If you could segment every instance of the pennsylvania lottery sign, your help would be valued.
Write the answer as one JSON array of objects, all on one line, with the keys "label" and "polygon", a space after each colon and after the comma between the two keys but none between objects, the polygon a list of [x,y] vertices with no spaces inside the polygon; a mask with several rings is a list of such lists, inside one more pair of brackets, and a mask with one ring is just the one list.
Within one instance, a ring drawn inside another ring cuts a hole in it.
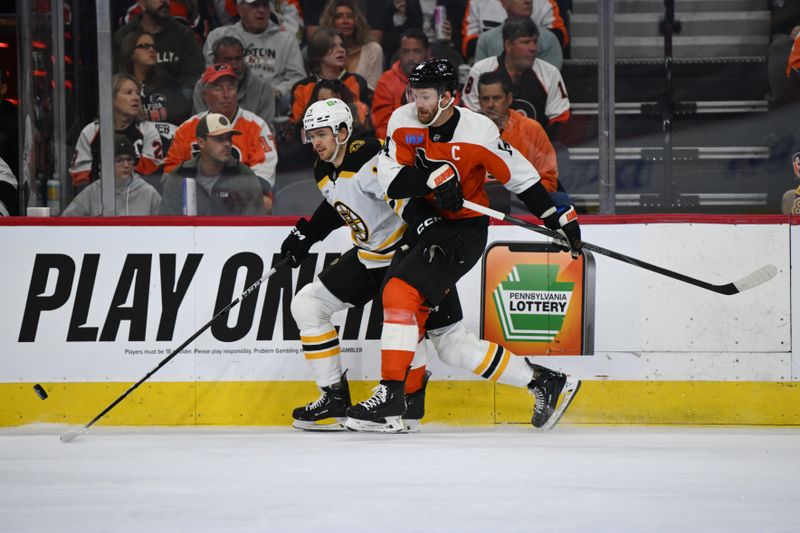
[{"label": "pennsylvania lottery sign", "polygon": [[568,254],[560,253],[549,244],[520,242],[512,243],[499,242],[489,245],[483,261],[483,300],[481,321],[483,338],[502,344],[518,355],[593,355],[594,279],[594,260],[589,252],[574,262]]}]

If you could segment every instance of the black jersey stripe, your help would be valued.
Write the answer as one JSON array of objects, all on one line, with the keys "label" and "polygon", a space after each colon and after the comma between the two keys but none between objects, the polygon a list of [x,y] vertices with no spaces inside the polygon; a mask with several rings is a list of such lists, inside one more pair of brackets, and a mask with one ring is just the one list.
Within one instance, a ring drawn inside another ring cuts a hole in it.
[{"label": "black jersey stripe", "polygon": [[303,344],[302,346],[304,352],[310,352],[323,350],[335,347],[339,345],[338,338],[322,343],[312,344]]},{"label": "black jersey stripe", "polygon": [[498,348],[489,366],[485,372],[480,376],[486,379],[490,377],[496,369],[502,359],[504,352],[504,348],[498,344]]}]

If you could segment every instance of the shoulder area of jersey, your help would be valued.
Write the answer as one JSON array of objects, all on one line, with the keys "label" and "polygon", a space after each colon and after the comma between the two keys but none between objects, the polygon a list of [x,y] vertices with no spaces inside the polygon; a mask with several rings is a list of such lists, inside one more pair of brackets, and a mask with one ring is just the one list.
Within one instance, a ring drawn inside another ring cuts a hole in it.
[{"label": "shoulder area of jersey", "polygon": [[[357,136],[348,140],[343,166],[349,167],[362,165],[366,161],[378,154],[382,147],[382,143],[374,137],[368,136]],[[349,170],[357,170],[355,169],[348,169]]]},{"label": "shoulder area of jersey", "polygon": [[459,115],[455,135],[457,139],[464,140],[465,135],[468,140],[486,139],[490,140],[496,136],[499,136],[499,131],[497,127],[491,119],[481,113],[471,110],[467,107],[457,106],[457,110]]},{"label": "shoulder area of jersey", "polygon": [[394,129],[398,127],[427,127],[427,125],[421,123],[418,119],[415,104],[412,102],[403,105],[395,109],[390,118],[389,125],[389,129]]}]

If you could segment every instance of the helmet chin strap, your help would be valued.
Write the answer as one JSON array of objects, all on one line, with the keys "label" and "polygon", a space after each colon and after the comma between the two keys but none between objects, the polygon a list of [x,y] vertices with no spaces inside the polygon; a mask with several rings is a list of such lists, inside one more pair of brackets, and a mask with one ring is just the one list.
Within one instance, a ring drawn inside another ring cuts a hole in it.
[{"label": "helmet chin strap", "polygon": [[346,145],[351,135],[351,133],[349,130],[347,136],[344,141],[340,143],[338,140],[338,132],[337,130],[336,139],[336,148],[331,158],[323,160],[326,162],[331,163],[335,161],[339,153],[340,148]]},{"label": "helmet chin strap", "polygon": [[441,104],[442,98],[441,96],[437,102],[437,112],[434,116],[431,121],[426,124],[428,126],[432,126],[438,119],[444,111],[453,105],[455,99],[452,94],[447,105],[441,108]]}]

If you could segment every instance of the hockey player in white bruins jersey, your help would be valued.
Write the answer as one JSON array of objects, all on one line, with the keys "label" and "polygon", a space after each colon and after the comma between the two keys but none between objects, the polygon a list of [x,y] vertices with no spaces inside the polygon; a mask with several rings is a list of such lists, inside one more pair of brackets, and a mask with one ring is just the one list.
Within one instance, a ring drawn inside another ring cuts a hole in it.
[{"label": "hockey player in white bruins jersey", "polygon": [[[308,430],[344,430],[345,411],[350,405],[349,385],[341,367],[339,337],[330,319],[335,312],[369,302],[378,294],[395,251],[401,246],[406,225],[400,215],[409,203],[404,200],[387,202],[377,177],[377,157],[382,145],[376,138],[352,138],[353,119],[349,107],[339,99],[332,98],[313,103],[306,112],[303,121],[303,141],[311,143],[318,157],[314,167],[315,180],[324,198],[310,219],[301,218],[280,247],[290,266],[296,267],[306,258],[312,245],[324,239],[334,230],[344,225],[350,228],[353,247],[323,269],[316,280],[302,288],[292,301],[291,311],[300,331],[303,352],[312,369],[321,392],[320,398],[293,411],[294,427]],[[405,388],[410,410],[404,428],[409,431],[415,431],[424,413],[424,394],[429,374],[426,370],[424,344],[420,344],[405,381]]]},{"label": "hockey player in white bruins jersey", "polygon": [[460,320],[445,326],[431,322],[428,310],[435,305],[438,311],[458,316],[461,310],[455,283],[472,268],[483,254],[488,236],[488,218],[463,207],[463,198],[482,205],[489,205],[483,186],[487,171],[519,197],[532,212],[542,218],[547,227],[559,231],[566,242],[560,243],[576,257],[580,254],[580,231],[573,207],[555,208],[531,164],[500,138],[498,129],[488,118],[463,108],[454,107],[457,85],[456,70],[445,59],[431,59],[419,64],[409,77],[411,98],[410,103],[395,110],[389,122],[386,143],[379,158],[378,175],[389,198],[422,200],[429,209],[415,220],[408,216],[409,234],[418,237],[408,250],[397,250],[382,292],[384,315],[382,338],[381,382],[371,398],[348,409],[347,427],[359,431],[395,432],[402,429],[402,418],[406,408],[403,393],[404,374],[413,356],[419,332],[427,331],[440,358],[449,365],[467,369],[485,379],[527,388],[536,400],[531,424],[547,430],[558,421],[580,385],[579,381],[516,356],[497,344],[480,339],[464,327]]}]

